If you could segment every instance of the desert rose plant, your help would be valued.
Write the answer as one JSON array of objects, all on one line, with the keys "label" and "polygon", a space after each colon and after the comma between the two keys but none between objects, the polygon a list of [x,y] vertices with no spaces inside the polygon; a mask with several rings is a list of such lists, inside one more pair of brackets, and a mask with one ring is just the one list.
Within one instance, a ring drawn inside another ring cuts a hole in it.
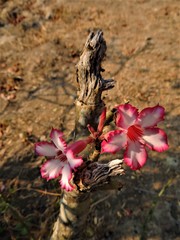
[{"label": "desert rose plant", "polygon": [[48,180],[58,178],[61,174],[61,178],[60,182],[61,188],[65,189],[67,191],[71,191],[75,188],[70,184],[70,181],[72,177],[72,172],[83,163],[83,161],[82,157],[76,157],[77,154],[82,151],[91,140],[90,138],[86,140],[80,140],[74,143],[67,145],[64,139],[63,138],[63,133],[56,129],[52,129],[51,133],[50,134],[51,142],[40,142],[35,144],[35,150],[38,155],[48,157],[49,160],[42,165],[41,170],[41,176],[46,179]]},{"label": "desert rose plant", "polygon": [[[58,129],[52,129],[50,135],[50,142],[46,141],[35,143],[35,152],[40,156],[44,156],[48,159],[41,165],[41,176],[47,180],[58,179],[63,193],[60,204],[60,209],[58,218],[54,225],[51,240],[70,239],[86,239],[84,234],[86,220],[90,206],[89,193],[99,190],[114,189],[119,189],[123,186],[121,183],[121,176],[124,172],[122,164],[124,163],[129,166],[132,170],[137,170],[143,167],[147,160],[147,148],[154,151],[161,152],[168,149],[167,137],[164,131],[157,127],[158,123],[164,119],[165,109],[159,105],[152,107],[148,107],[140,111],[134,106],[129,103],[121,104],[116,107],[112,106],[112,111],[108,115],[104,103],[101,98],[102,92],[114,87],[114,82],[112,79],[108,80],[104,80],[101,75],[102,68],[101,63],[106,51],[106,44],[101,31],[91,32],[85,44],[83,52],[77,65],[77,71],[78,95],[75,103],[76,109],[76,115],[75,128],[72,135],[68,138],[68,145],[66,142],[63,133]],[[124,156],[122,160],[118,159],[108,161],[108,155],[116,153],[120,151],[124,151]],[[107,156],[107,163],[103,164],[98,162],[99,156],[105,152]],[[114,129],[107,131],[105,126],[109,125],[113,122]]]},{"label": "desert rose plant", "polygon": [[76,156],[85,149],[87,145],[99,140],[101,143],[102,153],[107,152],[112,154],[117,152],[124,148],[125,149],[124,158],[124,162],[133,170],[138,170],[145,165],[147,158],[146,146],[152,150],[160,152],[164,151],[168,149],[167,137],[164,131],[157,127],[157,124],[164,119],[164,108],[158,105],[154,107],[145,108],[138,114],[138,109],[130,104],[123,104],[116,107],[117,110],[115,120],[116,125],[119,129],[102,134],[106,115],[104,110],[101,115],[97,129],[97,131],[89,125],[87,126],[91,134],[87,139],[78,141],[67,145],[63,137],[63,133],[56,129],[52,129],[50,136],[52,142],[40,142],[35,144],[35,151],[41,156],[46,156],[49,160],[44,163],[41,168],[41,176],[48,180],[57,178],[61,175],[60,186],[67,191],[71,191],[75,188],[71,184],[72,174],[83,162],[82,156]]},{"label": "desert rose plant", "polygon": [[155,151],[162,152],[168,149],[167,137],[164,131],[158,128],[157,124],[164,119],[164,108],[158,105],[154,107],[144,108],[139,114],[137,108],[129,104],[122,104],[117,107],[116,121],[116,125],[119,129],[107,133],[106,139],[102,143],[102,151],[104,152],[115,153],[124,148],[126,149],[124,155],[124,161],[131,169],[135,170],[139,169],[145,165],[147,157],[147,153],[145,147],[146,146],[150,149]]}]

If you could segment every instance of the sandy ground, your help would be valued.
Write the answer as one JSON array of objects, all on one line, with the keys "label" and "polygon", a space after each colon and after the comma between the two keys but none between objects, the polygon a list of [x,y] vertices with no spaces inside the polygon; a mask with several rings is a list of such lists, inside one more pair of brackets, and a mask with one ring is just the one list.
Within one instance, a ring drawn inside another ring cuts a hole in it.
[{"label": "sandy ground", "polygon": [[128,100],[140,109],[158,104],[164,106],[166,110],[166,119],[160,125],[167,133],[170,146],[169,150],[163,153],[149,152],[149,159],[142,171],[136,173],[127,169],[126,178],[126,186],[122,192],[99,193],[92,197],[93,207],[87,222],[87,239],[108,240],[176,240],[180,239],[180,209],[178,204],[179,192],[179,166],[180,146],[179,135],[180,109],[179,105],[180,71],[180,6],[178,0],[154,0],[74,1],[16,0],[12,1],[0,0],[0,193],[0,238],[4,240],[15,239],[49,239],[51,228],[58,212],[58,196],[52,196],[45,193],[52,192],[60,195],[60,189],[56,181],[47,182],[40,178],[39,168],[43,160],[34,155],[34,142],[46,140],[52,127],[59,128],[68,135],[73,128],[75,115],[74,104],[76,93],[75,66],[78,60],[84,44],[90,30],[102,29],[107,43],[107,54],[103,64],[105,71],[103,75],[105,79],[112,78],[116,80],[116,87],[103,95],[109,109]]}]

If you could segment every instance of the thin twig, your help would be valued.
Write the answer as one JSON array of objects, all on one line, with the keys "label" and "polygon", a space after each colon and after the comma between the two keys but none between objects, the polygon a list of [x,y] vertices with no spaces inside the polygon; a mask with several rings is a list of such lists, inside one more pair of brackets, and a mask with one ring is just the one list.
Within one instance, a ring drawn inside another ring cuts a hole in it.
[{"label": "thin twig", "polygon": [[111,196],[112,196],[111,192],[109,195],[105,196],[105,197],[100,199],[96,201],[92,204],[91,205],[90,210],[91,212],[93,208],[98,204],[106,200]]},{"label": "thin twig", "polygon": [[18,191],[23,190],[35,191],[42,194],[53,196],[58,196],[58,197],[62,195],[62,194],[55,193],[46,191],[45,189],[45,191],[43,190],[32,188],[28,188],[30,187],[26,188],[19,188],[15,190],[17,191],[14,191],[14,193]]}]

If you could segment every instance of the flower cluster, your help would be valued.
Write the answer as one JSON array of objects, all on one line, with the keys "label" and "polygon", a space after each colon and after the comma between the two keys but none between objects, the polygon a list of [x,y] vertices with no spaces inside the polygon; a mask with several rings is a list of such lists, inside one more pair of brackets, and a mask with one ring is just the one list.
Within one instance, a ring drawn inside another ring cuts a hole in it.
[{"label": "flower cluster", "polygon": [[102,143],[102,152],[117,153],[121,148],[126,148],[124,155],[124,162],[134,170],[140,169],[146,163],[147,155],[146,151],[145,146],[152,150],[160,152],[164,151],[168,149],[167,138],[165,132],[157,127],[158,123],[163,120],[164,114],[164,108],[158,105],[154,107],[145,108],[138,114],[138,109],[129,104],[124,104],[117,107],[116,121],[116,125],[119,129],[107,133],[106,138]]},{"label": "flower cluster", "polygon": [[76,142],[69,145],[67,145],[63,138],[63,133],[56,129],[52,129],[50,136],[51,141],[50,143],[45,141],[43,142],[39,142],[35,144],[35,150],[38,155],[42,156],[46,156],[49,160],[44,163],[41,168],[41,175],[42,177],[47,179],[48,180],[56,178],[62,175],[60,182],[60,184],[62,188],[67,190],[68,191],[72,191],[74,188],[70,182],[70,181],[72,177],[72,171],[75,171],[77,167],[79,167],[83,162],[82,158],[76,156],[79,152],[83,151],[87,145],[90,141],[90,139],[82,140],[80,140]]},{"label": "flower cluster", "polygon": [[99,120],[97,131],[89,125],[87,126],[91,134],[87,139],[77,141],[71,144],[67,145],[63,137],[63,133],[56,129],[52,129],[50,136],[51,142],[40,142],[35,144],[35,148],[37,155],[45,156],[49,159],[41,166],[41,176],[47,180],[56,178],[62,175],[61,177],[60,184],[62,188],[68,191],[72,191],[75,187],[69,182],[72,178],[72,174],[83,162],[82,157],[76,156],[85,149],[88,144],[99,141],[101,144],[101,153],[106,152],[113,154],[124,148],[125,150],[124,157],[124,161],[131,169],[136,170],[142,168],[146,162],[147,158],[146,147],[152,150],[160,152],[164,151],[168,149],[167,137],[164,131],[157,127],[158,123],[164,119],[164,108],[158,105],[154,107],[145,108],[139,113],[137,108],[136,108],[130,104],[123,104],[116,107],[116,113],[115,122],[117,129],[104,134],[103,131],[104,125],[106,118],[106,109],[103,110]]}]

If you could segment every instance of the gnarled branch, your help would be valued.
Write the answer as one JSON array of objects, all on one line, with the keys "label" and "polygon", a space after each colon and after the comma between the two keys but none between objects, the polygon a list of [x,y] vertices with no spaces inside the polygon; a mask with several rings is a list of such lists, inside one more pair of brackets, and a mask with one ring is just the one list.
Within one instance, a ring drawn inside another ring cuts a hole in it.
[{"label": "gnarled branch", "polygon": [[108,80],[104,80],[101,75],[101,72],[104,71],[101,66],[101,63],[105,55],[106,49],[106,43],[103,37],[102,31],[97,31],[96,33],[92,32],[89,35],[85,44],[83,52],[77,65],[77,73],[78,93],[78,97],[76,103],[76,125],[75,129],[77,134],[82,133],[86,134],[87,128],[87,124],[90,123],[95,129],[97,126],[98,120],[103,108],[104,108],[104,103],[101,98],[103,91],[114,87],[114,80],[110,79]]},{"label": "gnarled branch", "polygon": [[[85,227],[86,220],[90,206],[90,192],[109,189],[121,189],[123,185],[120,177],[124,172],[122,168],[122,160],[117,159],[104,164],[96,162],[85,161],[83,166],[75,172],[73,181],[77,188],[71,192],[64,192],[60,204],[60,212],[57,220],[54,225],[53,233],[50,240],[63,240],[65,239],[78,240],[87,238],[83,234]],[[108,80],[104,80],[101,75],[102,70],[101,63],[105,55],[106,47],[106,43],[103,37],[102,31],[97,31],[96,33],[92,32],[89,35],[85,44],[83,52],[77,65],[78,97],[76,101],[76,121],[74,133],[76,139],[90,134],[87,129],[87,124],[89,124],[96,130],[99,118],[99,117],[105,105],[101,98],[102,92],[111,88],[114,86],[114,81],[110,79]],[[112,117],[110,115],[109,121]]]}]

